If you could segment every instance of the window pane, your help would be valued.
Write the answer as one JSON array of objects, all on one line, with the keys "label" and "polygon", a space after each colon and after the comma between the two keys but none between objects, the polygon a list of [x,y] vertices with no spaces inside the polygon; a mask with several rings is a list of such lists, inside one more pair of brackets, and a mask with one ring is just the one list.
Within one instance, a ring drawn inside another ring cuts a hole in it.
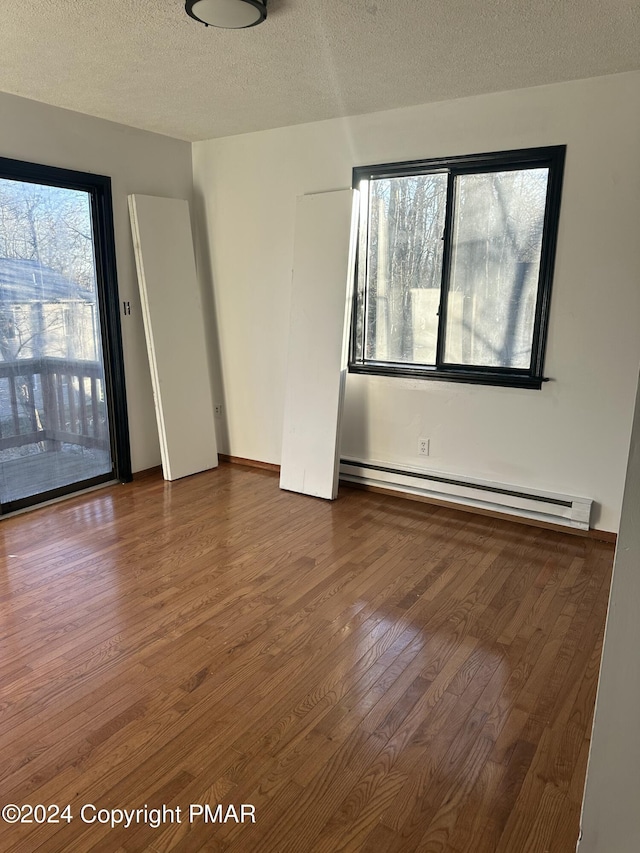
[{"label": "window pane", "polygon": [[0,179],[0,503],[11,503],[107,474],[112,470],[96,281],[91,196],[85,191],[9,179]]},{"label": "window pane", "polygon": [[[435,365],[438,321],[447,184],[446,172],[408,177],[371,180],[369,186],[369,240],[367,250],[367,278],[365,360],[414,363]],[[361,240],[361,247],[367,244]]]},{"label": "window pane", "polygon": [[451,274],[448,298],[444,362],[452,364],[506,367],[528,369],[530,365],[548,176],[548,168],[539,168],[459,176],[456,181],[456,195]]}]

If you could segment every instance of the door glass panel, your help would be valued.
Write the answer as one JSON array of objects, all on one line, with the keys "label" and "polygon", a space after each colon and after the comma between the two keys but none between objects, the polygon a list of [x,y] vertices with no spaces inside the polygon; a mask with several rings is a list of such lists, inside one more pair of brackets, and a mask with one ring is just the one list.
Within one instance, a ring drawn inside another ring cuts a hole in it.
[{"label": "door glass panel", "polygon": [[0,504],[12,503],[108,475],[113,471],[106,400],[96,274],[91,196],[86,191],[0,178]]}]

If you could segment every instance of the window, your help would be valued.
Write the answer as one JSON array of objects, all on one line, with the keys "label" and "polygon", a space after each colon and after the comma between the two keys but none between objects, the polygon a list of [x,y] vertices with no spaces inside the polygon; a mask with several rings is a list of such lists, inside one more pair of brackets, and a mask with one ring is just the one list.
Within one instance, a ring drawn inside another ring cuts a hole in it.
[{"label": "window", "polygon": [[560,199],[565,146],[552,147],[355,168],[353,186],[361,191],[361,202],[356,281],[349,369],[353,372],[396,375],[531,388],[541,388]]}]

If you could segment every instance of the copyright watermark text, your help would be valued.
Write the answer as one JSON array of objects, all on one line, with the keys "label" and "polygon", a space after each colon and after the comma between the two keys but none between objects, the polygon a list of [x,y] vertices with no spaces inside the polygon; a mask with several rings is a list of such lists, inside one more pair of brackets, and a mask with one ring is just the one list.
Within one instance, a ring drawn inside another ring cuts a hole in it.
[{"label": "copyright watermark text", "polygon": [[98,824],[128,828],[132,826],[146,825],[152,828],[157,828],[168,824],[193,823],[223,824],[230,823],[256,823],[255,808],[252,804],[228,805],[191,804],[185,808],[178,806],[171,807],[164,805],[152,808],[145,805],[140,808],[131,809],[123,808],[101,808],[91,802],[74,808],[70,805],[45,804],[7,804],[1,809],[0,816],[3,822],[9,824],[32,824],[69,823],[77,818],[86,824]]}]

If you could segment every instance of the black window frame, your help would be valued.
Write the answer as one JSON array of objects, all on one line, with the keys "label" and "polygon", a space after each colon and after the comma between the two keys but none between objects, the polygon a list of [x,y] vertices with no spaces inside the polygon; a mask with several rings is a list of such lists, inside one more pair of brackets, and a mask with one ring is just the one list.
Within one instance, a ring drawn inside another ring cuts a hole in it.
[{"label": "black window frame", "polygon": [[[566,145],[551,146],[354,167],[353,172],[353,187],[358,190],[361,181],[439,173],[448,173],[436,360],[436,366],[364,359],[367,268],[364,272],[365,293],[358,288],[359,268],[364,261],[360,258],[360,230],[358,238],[348,368],[351,373],[407,377],[444,381],[538,389],[548,380],[544,375],[544,362],[549,320],[552,284],[557,243]],[[463,175],[527,169],[548,168],[548,179],[530,363],[529,368],[494,367],[443,363],[443,357],[453,242],[456,177]],[[362,340],[358,342],[358,314],[362,312]],[[356,356],[359,349],[362,357]]]}]

